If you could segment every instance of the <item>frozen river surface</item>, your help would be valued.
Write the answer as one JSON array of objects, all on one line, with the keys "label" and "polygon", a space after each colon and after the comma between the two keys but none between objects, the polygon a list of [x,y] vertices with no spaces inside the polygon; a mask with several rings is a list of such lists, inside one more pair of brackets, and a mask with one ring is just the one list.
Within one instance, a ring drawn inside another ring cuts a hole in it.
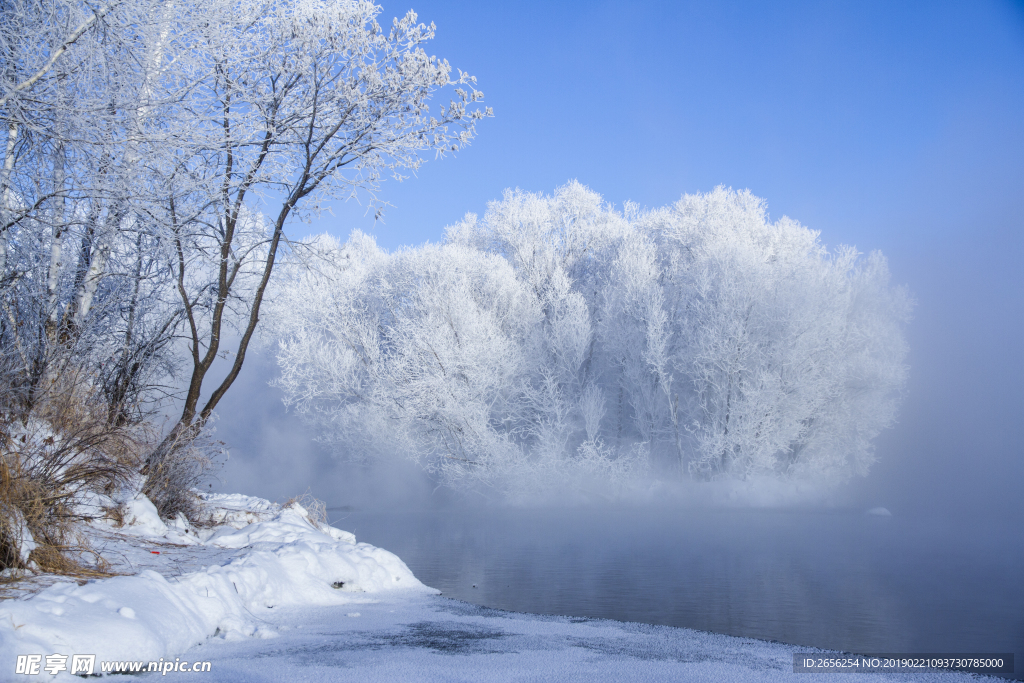
[{"label": "frozen river surface", "polygon": [[[342,607],[272,610],[256,615],[279,636],[268,639],[225,642],[216,638],[181,654],[185,661],[207,660],[212,663],[209,673],[173,673],[175,680],[233,683],[416,681],[474,682],[533,681],[647,681],[728,681],[735,683],[807,680],[805,674],[793,674],[793,653],[808,650],[775,643],[729,637],[670,627],[512,613],[483,608],[444,597],[400,594]],[[932,682],[965,683],[973,679],[965,674],[926,673],[922,674],[860,674],[858,683]],[[849,682],[847,674],[814,674],[815,683]],[[138,680],[153,680],[151,674]]]}]

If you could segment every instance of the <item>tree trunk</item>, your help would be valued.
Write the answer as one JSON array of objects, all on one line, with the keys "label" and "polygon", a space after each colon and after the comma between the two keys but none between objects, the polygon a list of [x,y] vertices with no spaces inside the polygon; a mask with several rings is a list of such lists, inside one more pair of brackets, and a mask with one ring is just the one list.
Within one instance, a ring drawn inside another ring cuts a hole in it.
[{"label": "tree trunk", "polygon": [[10,178],[14,163],[14,149],[19,130],[19,125],[16,121],[8,123],[7,140],[3,166],[0,175],[0,282],[6,274],[9,229],[8,220],[8,212],[11,206]]}]

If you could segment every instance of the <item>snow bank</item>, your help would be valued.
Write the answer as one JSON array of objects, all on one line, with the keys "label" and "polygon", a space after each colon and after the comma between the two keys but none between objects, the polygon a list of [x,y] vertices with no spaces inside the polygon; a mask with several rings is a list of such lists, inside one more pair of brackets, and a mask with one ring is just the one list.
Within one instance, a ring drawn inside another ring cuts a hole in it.
[{"label": "snow bank", "polygon": [[[193,544],[214,548],[240,549],[229,561],[178,576],[168,576],[150,569],[133,576],[120,576],[81,584],[61,582],[25,599],[0,602],[0,673],[14,673],[18,654],[95,654],[96,661],[169,659],[207,638],[271,638],[277,635],[257,616],[261,611],[282,606],[322,606],[372,602],[367,594],[398,590],[436,592],[420,583],[396,555],[365,543],[357,543],[349,532],[315,525],[300,505],[281,508],[262,500],[242,496],[210,497],[213,505],[230,503],[218,517],[225,523],[211,529],[182,531],[159,521],[149,500],[134,498],[127,532],[161,541],[190,539]],[[38,679],[52,678],[44,672]]]}]

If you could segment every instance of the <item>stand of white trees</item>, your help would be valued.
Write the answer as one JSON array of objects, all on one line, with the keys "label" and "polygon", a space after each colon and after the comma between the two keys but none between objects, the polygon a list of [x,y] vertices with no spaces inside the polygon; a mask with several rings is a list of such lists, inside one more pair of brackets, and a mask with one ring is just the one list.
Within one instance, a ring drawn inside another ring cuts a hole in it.
[{"label": "stand of white trees", "polygon": [[832,483],[866,472],[873,459],[872,438],[893,422],[906,375],[903,328],[912,307],[907,293],[891,286],[885,260],[878,252],[862,258],[850,247],[827,252],[814,232],[787,218],[769,223],[764,202],[748,193],[719,188],[650,212],[628,205],[621,214],[576,182],[548,197],[515,191],[492,203],[482,221],[472,214],[448,230],[445,243],[387,253],[358,231],[344,245],[324,236],[317,244],[326,257],[318,269],[292,266],[273,296],[271,327],[281,338],[279,357],[286,400],[322,431],[323,439],[351,453],[399,453],[414,457],[448,484],[493,486],[513,493],[597,481],[621,483],[650,469],[661,477],[740,478],[766,476]]}]

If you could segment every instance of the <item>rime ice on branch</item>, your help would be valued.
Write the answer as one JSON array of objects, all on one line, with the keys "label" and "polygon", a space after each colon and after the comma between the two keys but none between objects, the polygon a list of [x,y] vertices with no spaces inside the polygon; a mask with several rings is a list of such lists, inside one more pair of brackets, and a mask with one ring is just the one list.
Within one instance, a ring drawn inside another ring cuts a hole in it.
[{"label": "rime ice on branch", "polygon": [[322,430],[323,438],[355,452],[408,454],[449,483],[482,484],[520,491],[596,479],[623,482],[649,466],[662,476],[688,475],[699,479],[767,476],[833,482],[866,472],[873,459],[872,439],[894,419],[906,373],[903,328],[912,306],[905,291],[890,286],[885,259],[877,252],[865,258],[846,246],[829,253],[812,231],[787,218],[769,223],[764,202],[748,193],[719,188],[649,212],[628,204],[622,214],[576,182],[548,197],[515,191],[492,203],[482,221],[471,215],[448,230],[446,242],[388,254],[359,232],[343,244],[322,237],[323,268],[294,270],[276,296],[272,325],[281,339],[279,359],[287,402]]},{"label": "rime ice on branch", "polygon": [[[420,23],[413,11],[381,26],[378,5],[358,0],[185,1],[145,0],[94,5],[76,0],[13,0],[0,6],[0,289],[0,383],[20,411],[31,412],[37,389],[71,366],[92,380],[85,389],[107,404],[111,424],[139,423],[167,396],[177,401],[179,421],[145,463],[152,486],[162,486],[152,476],[174,450],[196,437],[241,369],[276,260],[291,247],[286,230],[294,220],[314,216],[327,199],[373,194],[382,178],[412,173],[427,156],[443,157],[470,143],[478,120],[490,115],[474,78],[425,52],[435,26]],[[218,357],[231,359],[220,376],[213,367]],[[227,348],[233,332],[241,340]]]}]

